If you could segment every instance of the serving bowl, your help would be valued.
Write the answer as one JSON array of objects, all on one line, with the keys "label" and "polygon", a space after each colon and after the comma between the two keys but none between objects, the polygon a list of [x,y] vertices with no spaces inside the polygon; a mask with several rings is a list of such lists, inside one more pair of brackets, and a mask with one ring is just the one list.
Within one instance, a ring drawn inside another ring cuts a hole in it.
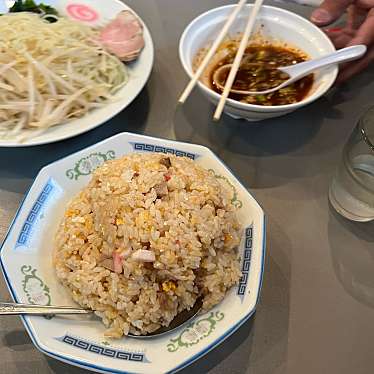
[{"label": "serving bowl", "polygon": [[[260,10],[256,25],[258,31],[261,26],[261,34],[266,39],[279,41],[291,47],[295,47],[303,51],[311,58],[317,58],[336,50],[330,40],[321,30],[306,19],[289,11],[275,7],[263,5]],[[215,39],[235,5],[227,5],[207,11],[193,20],[186,28],[181,37],[179,45],[179,56],[184,69],[190,78],[193,76],[193,60],[199,50],[208,46]],[[224,112],[235,118],[241,118],[251,121],[257,121],[284,115],[313,102],[326,93],[335,81],[338,71],[338,67],[334,66],[315,72],[313,86],[308,94],[302,101],[292,104],[276,106],[265,106],[242,103],[232,99],[227,99]],[[243,31],[249,13],[252,9],[253,4],[247,4],[240,13],[230,30],[229,35],[233,36]],[[220,95],[202,83],[198,82],[199,89],[208,100],[217,105]]]},{"label": "serving bowl", "polygon": [[105,326],[93,316],[55,317],[49,320],[35,316],[22,316],[22,320],[35,346],[45,354],[65,362],[99,372],[154,373],[175,372],[198,359],[219,344],[236,330],[254,313],[261,287],[265,250],[265,221],[264,212],[254,198],[225,165],[207,147],[127,133],[122,133],[44,167],[39,173],[16,214],[0,251],[0,264],[13,301],[49,305],[75,305],[68,293],[56,278],[52,264],[52,255],[54,235],[69,200],[89,182],[91,173],[106,160],[117,158],[133,152],[160,152],[189,157],[204,167],[212,170],[218,179],[231,190],[231,201],[238,209],[238,218],[243,230],[242,238],[239,248],[242,275],[238,285],[230,290],[222,302],[208,312],[197,317],[190,322],[167,334],[145,339],[128,337],[118,340],[108,340],[104,338]]}]

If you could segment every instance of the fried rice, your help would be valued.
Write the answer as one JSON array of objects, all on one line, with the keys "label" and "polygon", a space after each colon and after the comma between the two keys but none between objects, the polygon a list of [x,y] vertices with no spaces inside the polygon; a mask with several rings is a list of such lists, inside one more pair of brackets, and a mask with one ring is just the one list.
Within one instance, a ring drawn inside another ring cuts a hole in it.
[{"label": "fried rice", "polygon": [[221,301],[229,289],[238,282],[240,275],[238,252],[241,232],[234,207],[231,203],[230,193],[210,171],[206,170],[188,158],[155,153],[135,153],[119,159],[107,161],[93,173],[91,181],[69,204],[57,232],[53,261],[58,279],[68,288],[74,300],[82,306],[93,309],[107,327],[106,336],[116,338],[129,334],[146,334],[168,325],[178,313],[193,306],[198,297],[202,297],[204,311],[208,310]]}]

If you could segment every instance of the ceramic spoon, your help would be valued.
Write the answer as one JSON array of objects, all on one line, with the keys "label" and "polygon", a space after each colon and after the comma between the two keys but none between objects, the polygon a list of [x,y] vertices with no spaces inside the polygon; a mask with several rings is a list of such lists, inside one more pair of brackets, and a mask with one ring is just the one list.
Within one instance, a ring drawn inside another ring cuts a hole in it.
[{"label": "ceramic spoon", "polygon": [[[351,61],[360,58],[365,54],[367,49],[365,45],[356,45],[342,49],[317,59],[310,60],[293,65],[276,68],[281,72],[287,74],[289,78],[278,86],[262,91],[251,91],[231,89],[230,93],[249,95],[262,95],[271,93],[283,88],[308,75],[316,70],[340,63]],[[225,72],[227,73],[231,68],[231,64],[227,64],[216,70],[213,76],[213,80],[219,89],[223,90],[224,86],[224,82],[221,82],[221,74]]]}]

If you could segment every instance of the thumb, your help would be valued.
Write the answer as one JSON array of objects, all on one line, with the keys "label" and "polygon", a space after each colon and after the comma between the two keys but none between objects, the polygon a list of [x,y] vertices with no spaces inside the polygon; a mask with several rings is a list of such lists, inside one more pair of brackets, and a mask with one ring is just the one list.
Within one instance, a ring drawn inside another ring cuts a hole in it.
[{"label": "thumb", "polygon": [[355,0],[326,0],[311,14],[311,21],[319,26],[324,26],[330,24],[339,18],[344,12]]}]

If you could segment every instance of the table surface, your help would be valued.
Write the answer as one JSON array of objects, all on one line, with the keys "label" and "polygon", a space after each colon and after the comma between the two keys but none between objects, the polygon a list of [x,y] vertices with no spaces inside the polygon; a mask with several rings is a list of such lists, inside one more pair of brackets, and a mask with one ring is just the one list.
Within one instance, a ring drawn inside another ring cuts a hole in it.
[{"label": "table surface", "polygon": [[[0,238],[1,242],[21,200],[40,168],[53,161],[122,131],[128,131],[206,145],[214,150],[247,186],[264,208],[268,218],[267,253],[262,293],[256,315],[221,345],[182,372],[187,373],[267,373],[314,374],[318,373],[339,374],[372,374],[374,369],[374,357],[372,347],[374,339],[373,317],[374,299],[374,225],[346,222],[329,207],[327,192],[335,168],[340,159],[341,149],[361,113],[371,104],[374,90],[374,68],[367,71],[308,107],[288,116],[260,123],[236,121],[225,116],[217,125],[211,121],[213,107],[196,90],[183,107],[176,107],[177,98],[187,80],[178,59],[177,50],[179,38],[185,26],[196,16],[205,10],[230,2],[221,0],[188,1],[176,0],[133,0],[126,2],[140,14],[150,29],[154,39],[156,52],[154,69],[147,85],[131,106],[104,125],[83,135],[59,143],[24,149],[0,149]],[[63,364],[36,351],[18,317],[2,317],[0,321],[0,341],[1,373],[65,373],[82,374],[87,371]],[[287,5],[276,3],[307,17],[311,9],[298,5]],[[0,300],[11,299],[2,278],[0,284]]]}]

